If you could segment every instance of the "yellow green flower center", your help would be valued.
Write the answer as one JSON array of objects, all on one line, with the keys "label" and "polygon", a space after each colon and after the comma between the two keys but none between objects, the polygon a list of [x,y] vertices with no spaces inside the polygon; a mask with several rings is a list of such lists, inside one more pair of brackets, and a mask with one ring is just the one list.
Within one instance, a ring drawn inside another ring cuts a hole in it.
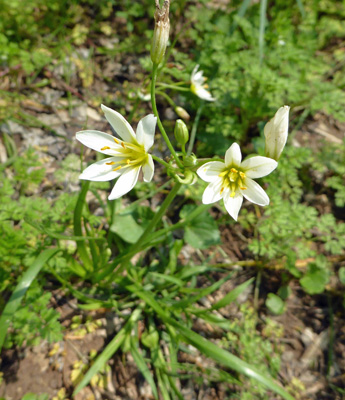
[{"label": "yellow green flower center", "polygon": [[[114,166],[113,170],[116,171],[122,168],[127,167],[139,167],[147,162],[148,155],[145,150],[143,146],[136,144],[121,141],[116,138],[114,138],[115,143],[120,144],[122,148],[116,148],[116,154],[113,155],[116,157],[123,157],[121,160],[108,162],[105,164]],[[108,146],[105,146],[100,149],[102,151],[112,149]]]},{"label": "yellow green flower center", "polygon": [[221,189],[221,193],[226,189],[224,188],[229,188],[230,190],[230,197],[234,197],[238,188],[242,190],[246,190],[247,189],[244,184],[244,183],[246,176],[244,172],[233,167],[228,167],[222,171],[219,175],[223,180]]}]

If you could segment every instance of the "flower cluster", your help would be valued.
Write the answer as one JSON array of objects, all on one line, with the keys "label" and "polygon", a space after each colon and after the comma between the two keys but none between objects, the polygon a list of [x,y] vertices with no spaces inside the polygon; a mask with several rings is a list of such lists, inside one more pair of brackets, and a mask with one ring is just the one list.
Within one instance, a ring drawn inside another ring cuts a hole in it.
[{"label": "flower cluster", "polygon": [[[255,204],[265,206],[269,204],[269,199],[266,193],[254,179],[263,177],[271,173],[278,165],[277,161],[281,155],[287,139],[289,106],[285,106],[280,108],[272,119],[266,124],[264,131],[266,142],[266,157],[260,156],[249,157],[243,161],[240,148],[237,143],[233,143],[226,152],[224,161],[210,161],[200,167],[196,171],[200,178],[208,183],[202,198],[203,204],[211,204],[222,199],[228,213],[236,220],[244,198]],[[131,126],[122,115],[102,104],[102,109],[113,130],[120,137],[116,137],[100,131],[90,130],[81,131],[76,134],[76,138],[83,144],[110,157],[92,164],[83,171],[79,178],[94,181],[107,181],[119,178],[109,196],[109,200],[117,199],[127,193],[135,186],[142,169],[144,182],[151,182],[154,172],[154,166],[152,156],[147,152],[153,145],[157,117],[152,114],[146,116],[138,124],[136,135]],[[183,144],[188,140],[188,132],[183,122],[179,119],[178,123],[184,127],[176,126],[175,133],[179,138],[181,135],[180,131],[183,127]]]}]

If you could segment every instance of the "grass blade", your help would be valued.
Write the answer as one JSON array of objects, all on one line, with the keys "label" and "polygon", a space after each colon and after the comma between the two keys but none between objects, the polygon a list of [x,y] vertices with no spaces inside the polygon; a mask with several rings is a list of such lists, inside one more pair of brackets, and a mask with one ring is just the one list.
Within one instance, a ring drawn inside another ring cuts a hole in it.
[{"label": "grass blade", "polygon": [[223,349],[184,326],[174,319],[160,306],[151,293],[142,291],[139,284],[135,284],[126,286],[128,290],[132,291],[149,305],[159,316],[163,320],[165,324],[169,324],[175,328],[187,342],[191,344],[204,354],[223,365],[237,372],[255,380],[281,396],[286,400],[294,400],[294,398],[289,394],[271,378],[264,375],[236,356]]},{"label": "grass blade", "polygon": [[0,319],[0,353],[4,343],[8,327],[15,313],[20,305],[23,298],[27,290],[40,271],[51,257],[53,257],[56,253],[60,251],[59,249],[48,249],[43,251],[32,264],[25,272],[14,290],[9,300],[4,309]]},{"label": "grass blade", "polygon": [[263,60],[264,54],[264,46],[265,34],[266,18],[267,4],[267,0],[261,0],[260,5],[260,17],[259,38],[259,57],[260,65],[261,65]]},{"label": "grass blade", "polygon": [[305,12],[304,6],[303,5],[302,0],[296,0],[298,7],[303,18],[305,18],[306,13]]},{"label": "grass blade", "polygon": [[139,352],[138,347],[138,339],[133,337],[131,337],[131,350],[130,350],[134,360],[137,366],[150,386],[155,399],[158,399],[158,393],[157,388],[151,373],[141,353]]},{"label": "grass blade", "polygon": [[141,311],[138,307],[131,315],[124,326],[116,335],[97,358],[95,362],[87,372],[75,390],[73,396],[77,395],[90,381],[94,375],[100,371],[104,365],[113,355],[120,347],[123,343],[127,335],[129,335],[132,328],[133,323],[138,319],[141,313]]}]

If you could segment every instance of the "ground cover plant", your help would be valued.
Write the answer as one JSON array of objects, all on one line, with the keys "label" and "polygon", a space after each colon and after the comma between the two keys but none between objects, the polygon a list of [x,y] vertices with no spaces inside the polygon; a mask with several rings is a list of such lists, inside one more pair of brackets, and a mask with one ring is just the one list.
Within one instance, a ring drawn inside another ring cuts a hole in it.
[{"label": "ground cover plant", "polygon": [[338,1],[219,1],[101,1],[31,1],[24,5],[20,2],[4,2],[0,12],[1,71],[0,129],[0,288],[1,398],[223,399],[341,399],[344,393],[344,294],[345,276],[344,171],[345,159],[344,4]]}]

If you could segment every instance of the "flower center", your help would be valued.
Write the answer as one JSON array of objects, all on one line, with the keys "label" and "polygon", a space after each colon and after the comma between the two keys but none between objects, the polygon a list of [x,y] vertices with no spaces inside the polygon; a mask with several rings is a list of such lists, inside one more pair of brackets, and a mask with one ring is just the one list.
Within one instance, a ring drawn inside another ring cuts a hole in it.
[{"label": "flower center", "polygon": [[[113,170],[116,171],[122,168],[129,167],[133,168],[138,167],[146,163],[148,156],[143,146],[131,143],[121,141],[116,138],[114,138],[115,143],[122,145],[114,150],[114,156],[122,158],[120,160],[108,162],[105,164],[114,166]],[[101,147],[101,151],[108,150],[112,150],[112,148],[108,146]]]},{"label": "flower center", "polygon": [[238,189],[245,190],[247,189],[244,184],[244,181],[246,177],[245,173],[233,167],[229,168],[226,168],[218,175],[223,179],[222,186],[220,193],[222,194],[226,187],[230,189],[230,197],[234,197]]}]

